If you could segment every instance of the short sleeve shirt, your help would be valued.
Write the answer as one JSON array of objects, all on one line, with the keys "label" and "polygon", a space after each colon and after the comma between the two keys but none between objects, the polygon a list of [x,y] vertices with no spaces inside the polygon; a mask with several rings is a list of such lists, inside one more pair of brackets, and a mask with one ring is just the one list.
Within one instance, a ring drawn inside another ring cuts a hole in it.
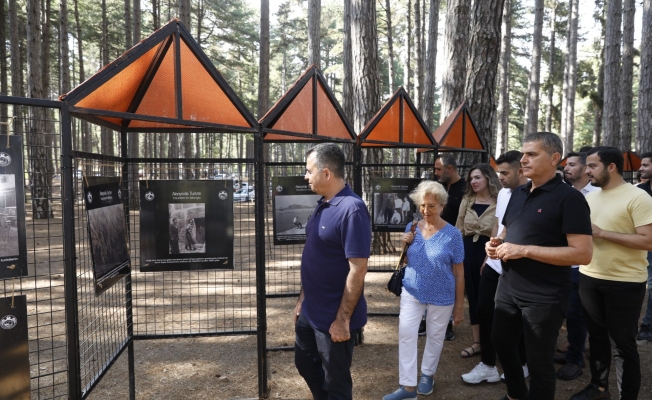
[{"label": "short sleeve shirt", "polygon": [[[453,274],[453,265],[464,261],[464,247],[461,233],[450,224],[446,224],[442,229],[426,240],[422,235],[420,230],[417,226],[415,233],[415,239],[408,249],[407,253],[408,263],[403,281],[403,289],[408,291],[412,295],[421,303],[442,306],[448,306],[455,303],[455,278]],[[410,230],[412,223],[407,225],[406,232]]]},{"label": "short sleeve shirt", "polygon": [[[583,195],[571,186],[564,184],[558,174],[548,182],[532,191],[532,182],[515,188],[513,192],[503,218],[503,222],[507,231],[505,242],[523,245],[533,245],[547,247],[568,247],[566,234],[592,235],[589,207]],[[503,261],[503,278],[513,296],[523,300],[544,303],[556,303],[567,300],[571,290],[570,268],[554,265],[527,258]]]},{"label": "short sleeve shirt", "polygon": [[[304,294],[304,300],[302,304],[302,312],[312,327],[324,331],[328,331],[337,314],[343,295],[347,277],[350,269],[348,258],[369,258],[371,242],[371,225],[368,211],[364,201],[347,186],[328,202],[322,198],[306,224],[306,241],[302,255],[301,270],[302,287]],[[351,317],[349,329],[358,329],[365,325],[367,320],[367,310],[365,298],[362,294]]]},{"label": "short sleeve shirt", "polygon": [[455,226],[458,217],[459,211],[460,206],[463,198],[466,187],[466,181],[461,177],[458,181],[451,185],[448,189],[448,200],[441,214],[441,218],[450,224]]}]

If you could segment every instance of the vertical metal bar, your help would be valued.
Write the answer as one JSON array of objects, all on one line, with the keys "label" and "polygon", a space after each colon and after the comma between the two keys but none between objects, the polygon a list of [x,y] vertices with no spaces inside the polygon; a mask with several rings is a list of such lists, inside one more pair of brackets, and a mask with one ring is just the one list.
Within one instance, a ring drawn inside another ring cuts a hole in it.
[{"label": "vertical metal bar", "polygon": [[183,119],[182,104],[182,93],[181,70],[181,59],[180,52],[181,54],[180,43],[180,34],[178,26],[177,31],[174,36],[175,44],[174,48],[175,54],[175,66],[174,70],[175,74],[175,85],[177,117],[179,119]]},{"label": "vertical metal bar", "polygon": [[353,161],[354,179],[354,186],[353,190],[358,196],[362,197],[362,146],[360,141],[358,137],[357,143],[353,144],[354,148],[353,153],[354,157]]},{"label": "vertical metal bar", "polygon": [[317,121],[318,115],[318,107],[317,100],[318,102],[317,89],[318,91],[317,73],[315,72],[312,77],[310,83],[312,86],[312,131],[313,137],[321,133],[317,131],[318,129],[318,125]]},{"label": "vertical metal bar", "polygon": [[266,337],[267,333],[266,308],[265,246],[265,236],[264,222],[266,202],[265,197],[266,190],[264,178],[265,167],[263,153],[263,133],[262,126],[259,124],[257,133],[254,138],[254,148],[255,154],[254,158],[257,172],[256,183],[259,193],[255,198],[255,223],[256,235],[255,239],[256,253],[256,281],[257,303],[257,344],[258,366],[258,391],[260,399],[267,398],[268,390],[268,367]]},{"label": "vertical metal bar", "polygon": [[421,177],[420,171],[421,169],[421,164],[422,154],[415,150],[413,151],[416,151],[416,167],[415,178],[417,178],[417,179]]},{"label": "vertical metal bar", "polygon": [[399,143],[403,143],[404,137],[403,139],[404,129],[404,101],[403,96],[399,96],[397,100],[395,100],[399,102]]},{"label": "vertical metal bar", "polygon": [[75,237],[74,230],[74,212],[75,196],[73,186],[73,179],[71,121],[68,106],[64,101],[61,105],[61,135],[62,181],[62,209],[64,240],[63,248],[65,269],[64,274],[65,308],[67,337],[66,335],[68,362],[68,399],[81,399],[82,395],[81,381],[79,335],[78,316],[78,307],[76,269]]}]

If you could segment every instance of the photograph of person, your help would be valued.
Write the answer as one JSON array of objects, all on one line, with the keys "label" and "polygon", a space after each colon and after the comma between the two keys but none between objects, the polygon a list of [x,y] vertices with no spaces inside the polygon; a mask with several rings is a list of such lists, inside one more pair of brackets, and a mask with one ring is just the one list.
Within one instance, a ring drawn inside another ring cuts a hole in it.
[{"label": "photograph of person", "polygon": [[171,218],[169,228],[170,254],[206,253],[205,226],[205,203],[172,203],[167,205]]}]

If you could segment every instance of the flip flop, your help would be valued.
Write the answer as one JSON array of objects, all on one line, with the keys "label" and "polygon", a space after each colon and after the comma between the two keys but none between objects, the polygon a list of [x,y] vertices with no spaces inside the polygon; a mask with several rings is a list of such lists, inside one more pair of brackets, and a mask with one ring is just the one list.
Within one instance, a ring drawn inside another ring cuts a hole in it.
[{"label": "flip flop", "polygon": [[[463,358],[468,358],[472,357],[481,353],[481,350],[477,350],[477,351],[472,347],[474,346],[471,346],[467,348],[462,350],[462,354],[460,354],[460,357]],[[479,344],[478,342],[474,342],[474,344]]]}]

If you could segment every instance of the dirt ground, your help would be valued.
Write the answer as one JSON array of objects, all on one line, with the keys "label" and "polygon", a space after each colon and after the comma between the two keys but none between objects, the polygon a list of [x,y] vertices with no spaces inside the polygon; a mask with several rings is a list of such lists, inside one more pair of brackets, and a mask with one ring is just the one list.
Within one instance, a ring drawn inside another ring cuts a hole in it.
[{"label": "dirt ground", "polygon": [[[256,336],[226,336],[228,337],[141,341],[135,342],[135,378],[137,399],[235,399],[258,398]],[[355,399],[378,399],[395,390],[398,384],[397,359],[397,317],[370,316],[364,335],[364,343],[355,349],[352,369]],[[502,383],[467,385],[461,381],[460,375],[469,371],[480,361],[479,357],[461,359],[458,353],[472,342],[468,318],[456,329],[456,339],[445,343],[435,380],[435,389],[432,395],[418,397],[425,399],[499,399],[507,390]],[[270,399],[310,399],[310,392],[295,368],[291,351],[268,351]],[[268,348],[293,345],[293,335],[291,311],[295,302],[294,298],[268,299]],[[90,400],[128,398],[128,370],[127,355],[125,351],[89,396]],[[366,282],[366,293],[370,312],[398,312],[398,298],[383,289],[389,276],[385,273],[369,273]],[[643,376],[639,399],[652,399],[652,344],[638,346]],[[590,380],[590,371],[586,366],[583,376],[572,382],[557,381],[556,399],[566,399],[586,386]],[[611,372],[611,395],[616,399],[615,371]],[[423,336],[419,341],[420,355],[425,343]],[[565,330],[559,337],[560,342],[565,340]]]}]

